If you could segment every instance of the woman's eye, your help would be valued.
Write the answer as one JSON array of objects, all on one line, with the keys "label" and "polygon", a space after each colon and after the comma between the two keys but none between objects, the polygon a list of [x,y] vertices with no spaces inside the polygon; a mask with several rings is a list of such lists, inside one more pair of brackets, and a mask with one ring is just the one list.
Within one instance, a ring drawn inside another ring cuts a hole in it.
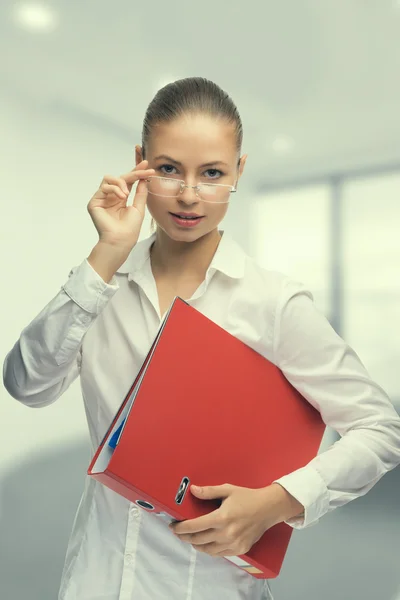
[{"label": "woman's eye", "polygon": [[[165,175],[170,176],[177,174],[177,169],[173,165],[167,164],[163,164],[156,168]],[[221,170],[215,169],[209,169],[202,175],[209,179],[217,179],[224,175]]]},{"label": "woman's eye", "polygon": [[171,165],[167,165],[167,164],[159,167],[159,170],[163,173],[167,175],[171,175],[176,174],[172,171],[174,170],[176,171],[175,167]]},{"label": "woman's eye", "polygon": [[209,169],[204,173],[208,174],[208,177],[212,179],[215,179],[221,177],[223,174],[220,170],[216,169]]}]

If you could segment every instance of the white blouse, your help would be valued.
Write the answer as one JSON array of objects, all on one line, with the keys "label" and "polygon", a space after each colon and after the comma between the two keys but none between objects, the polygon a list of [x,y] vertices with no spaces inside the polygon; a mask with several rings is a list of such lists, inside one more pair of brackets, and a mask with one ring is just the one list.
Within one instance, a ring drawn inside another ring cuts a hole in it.
[{"label": "white blouse", "polygon": [[[278,480],[305,508],[304,517],[288,523],[299,530],[317,522],[324,514],[364,494],[387,472],[400,463],[400,419],[386,394],[369,376],[356,354],[334,331],[327,320],[315,307],[311,294],[300,284],[281,274],[263,269],[247,256],[225,232],[205,278],[188,303],[278,366],[287,378],[312,405],[320,411],[325,422],[343,437],[326,451],[322,452],[305,467]],[[58,294],[22,332],[20,338],[6,358],[4,366],[4,384],[11,395],[28,406],[41,407],[56,401],[79,375],[90,434],[93,454],[97,448],[131,385],[161,324],[157,292],[150,262],[150,249],[154,235],[136,245],[110,283],[106,284],[85,260],[73,270]],[[254,578],[224,560],[199,553],[173,535],[164,521],[142,510],[88,476],[71,535],[58,600],[241,600],[263,600],[271,598],[268,583]]]}]

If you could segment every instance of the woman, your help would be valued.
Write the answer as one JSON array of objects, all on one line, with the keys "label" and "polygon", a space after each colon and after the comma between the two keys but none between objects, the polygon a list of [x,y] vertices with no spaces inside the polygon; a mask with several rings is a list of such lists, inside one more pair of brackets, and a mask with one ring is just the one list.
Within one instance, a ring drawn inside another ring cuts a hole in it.
[{"label": "woman", "polygon": [[[73,270],[63,288],[23,332],[5,361],[4,382],[10,394],[28,406],[42,407],[56,401],[79,374],[94,452],[97,448],[141,364],[174,297],[179,296],[279,366],[287,378],[322,415],[326,423],[339,432],[343,439],[303,468],[262,489],[254,490],[227,485],[191,490],[199,498],[223,498],[222,506],[205,521],[192,520],[170,527],[88,477],[69,543],[60,591],[59,600],[167,600],[270,599],[268,582],[257,580],[226,561],[223,556],[245,553],[269,527],[283,520],[299,530],[315,522],[326,513],[366,493],[385,473],[400,463],[400,420],[383,390],[371,380],[354,351],[339,338],[313,304],[311,295],[303,286],[280,274],[262,269],[218,228],[244,169],[247,156],[241,156],[242,124],[234,103],[218,86],[199,77],[177,81],[160,90],[149,106],[144,121],[142,146],[136,148],[136,169],[120,177],[106,176],[87,207],[100,238],[86,260]],[[138,244],[146,204],[157,226],[154,235]],[[132,207],[126,203],[134,183],[138,183]]]}]

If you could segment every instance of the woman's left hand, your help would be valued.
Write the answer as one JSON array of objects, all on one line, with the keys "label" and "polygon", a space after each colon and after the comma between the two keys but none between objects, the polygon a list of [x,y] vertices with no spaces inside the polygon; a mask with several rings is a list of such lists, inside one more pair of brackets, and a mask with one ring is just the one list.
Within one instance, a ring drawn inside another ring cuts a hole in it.
[{"label": "woman's left hand", "polygon": [[221,486],[205,487],[200,488],[191,485],[191,493],[197,498],[206,500],[221,499],[223,504],[218,509],[208,514],[195,519],[171,524],[169,528],[184,542],[190,543],[196,550],[218,557],[245,555],[268,529],[277,524],[297,515],[303,511],[303,506],[296,500],[279,484],[274,483],[266,488],[252,489],[225,484]]}]

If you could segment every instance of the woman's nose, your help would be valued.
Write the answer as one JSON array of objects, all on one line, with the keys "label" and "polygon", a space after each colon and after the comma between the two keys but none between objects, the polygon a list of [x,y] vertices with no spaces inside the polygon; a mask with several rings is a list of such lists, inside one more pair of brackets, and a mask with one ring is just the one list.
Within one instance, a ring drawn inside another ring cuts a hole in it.
[{"label": "woman's nose", "polygon": [[191,204],[196,203],[198,202],[198,198],[196,194],[196,190],[191,187],[192,186],[188,187],[185,186],[182,192],[179,197],[179,199],[183,202],[187,204]]}]

